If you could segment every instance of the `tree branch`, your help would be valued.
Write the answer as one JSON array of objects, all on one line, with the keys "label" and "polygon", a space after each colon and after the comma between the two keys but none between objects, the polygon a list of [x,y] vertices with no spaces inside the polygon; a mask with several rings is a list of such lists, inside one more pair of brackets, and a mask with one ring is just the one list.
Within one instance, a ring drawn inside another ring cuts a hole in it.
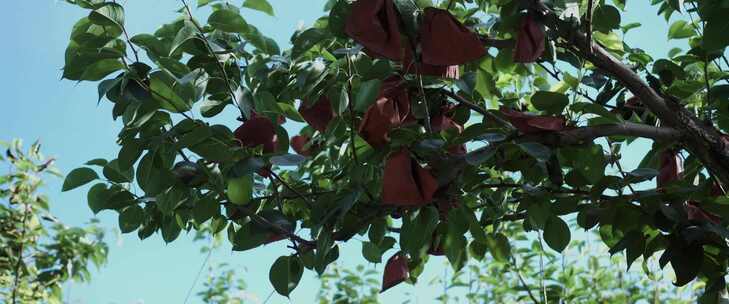
[{"label": "tree branch", "polygon": [[546,15],[547,25],[556,29],[562,39],[574,46],[577,55],[589,61],[595,66],[613,77],[619,81],[665,124],[675,128],[686,135],[682,137],[682,142],[689,152],[696,156],[708,170],[717,176],[724,185],[729,184],[729,153],[721,137],[721,133],[712,126],[704,124],[694,115],[680,104],[676,98],[665,95],[657,91],[646,82],[635,72],[601,46],[592,41],[588,43],[584,33],[571,27],[568,23],[560,20],[556,14],[542,2],[536,2],[535,7]]},{"label": "tree branch", "polygon": [[623,136],[647,138],[659,141],[678,141],[682,139],[682,133],[675,129],[666,127],[656,127],[643,124],[628,122],[610,124],[575,128],[557,132],[525,135],[514,139],[519,142],[537,142],[552,146],[561,146],[580,145],[595,140],[596,138],[612,136]]}]

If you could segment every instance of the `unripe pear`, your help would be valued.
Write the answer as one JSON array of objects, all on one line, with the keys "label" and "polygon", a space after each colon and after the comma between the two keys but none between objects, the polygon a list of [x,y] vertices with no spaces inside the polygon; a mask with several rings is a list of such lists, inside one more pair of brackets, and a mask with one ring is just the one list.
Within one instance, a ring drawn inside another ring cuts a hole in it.
[{"label": "unripe pear", "polygon": [[240,205],[244,205],[250,202],[252,197],[253,181],[253,177],[250,175],[244,175],[246,176],[237,177],[229,179],[227,183],[227,194],[229,199],[233,204]]}]

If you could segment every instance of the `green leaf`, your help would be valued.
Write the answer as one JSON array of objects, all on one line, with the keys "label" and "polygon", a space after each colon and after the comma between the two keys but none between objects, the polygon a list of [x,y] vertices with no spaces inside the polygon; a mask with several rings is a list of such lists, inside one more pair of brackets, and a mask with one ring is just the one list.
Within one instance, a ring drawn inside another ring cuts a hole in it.
[{"label": "green leaf", "polygon": [[362,254],[364,258],[368,261],[372,263],[381,263],[382,261],[382,253],[383,253],[377,244],[370,242],[363,242],[362,245]]},{"label": "green leaf", "polygon": [[[726,33],[729,33],[729,17],[727,19],[725,14],[723,18],[713,18],[708,21],[705,29],[703,35],[703,47],[708,51],[721,50],[729,45],[729,35]],[[725,9],[726,13],[729,13],[729,9]]]},{"label": "green leaf", "polygon": [[169,46],[160,40],[156,37],[150,34],[139,34],[130,38],[130,42],[144,49],[153,58],[160,57],[164,57],[169,55]]},{"label": "green leaf", "polygon": [[545,91],[537,91],[531,98],[532,105],[539,110],[547,112],[549,114],[561,114],[563,110],[567,105],[569,101],[568,97],[564,94],[559,93],[555,92]]},{"label": "green leaf", "polygon": [[511,247],[509,243],[508,239],[504,234],[500,233],[487,235],[487,241],[486,246],[494,259],[498,262],[503,263],[508,263],[511,256]]},{"label": "green leaf", "polygon": [[163,239],[167,244],[175,240],[179,235],[181,231],[181,227],[179,226],[175,217],[173,216],[163,218],[161,229]]},{"label": "green leaf", "polygon": [[247,33],[249,26],[243,17],[237,12],[232,10],[224,9],[214,11],[208,18],[208,23],[214,28],[224,32],[243,33]]},{"label": "green leaf", "polygon": [[271,55],[277,55],[281,52],[276,42],[272,39],[263,35],[255,26],[249,25],[248,30],[244,33],[241,34],[248,42],[254,46],[260,51],[266,54]]},{"label": "green leaf", "polygon": [[94,81],[98,81],[104,78],[110,74],[116,71],[123,69],[124,67],[123,63],[117,59],[103,59],[95,62],[90,65],[86,66],[83,72],[78,80]]},{"label": "green leaf", "polygon": [[198,30],[195,26],[191,21],[185,20],[183,28],[180,28],[172,42],[172,45],[169,53],[170,57],[177,52],[177,50],[189,41],[191,41],[195,39],[199,39],[198,34],[199,34]]},{"label": "green leaf", "polygon": [[104,166],[108,163],[105,159],[101,158],[97,158],[86,162],[85,165],[87,165],[91,166],[91,165],[103,167]]},{"label": "green leaf", "polygon": [[274,12],[273,8],[267,0],[247,0],[243,3],[243,7],[244,7],[263,12],[271,16],[274,16]]},{"label": "green leaf", "polygon": [[275,290],[280,294],[287,297],[295,289],[299,282],[303,273],[303,265],[298,256],[281,256],[275,261],[270,270],[269,274],[269,278]]},{"label": "green leaf", "polygon": [[320,29],[316,28],[310,28],[298,34],[293,42],[292,58],[297,58],[327,37],[326,33]]},{"label": "green leaf", "polygon": [[131,140],[124,143],[119,152],[117,157],[119,169],[124,170],[131,168],[141,155],[143,150],[140,142],[135,140]]},{"label": "green leaf", "polygon": [[118,218],[119,224],[120,229],[122,233],[128,233],[133,231],[137,229],[141,224],[143,220],[144,216],[144,211],[140,206],[136,205],[132,205],[122,210]]},{"label": "green leaf", "polygon": [[548,161],[551,156],[551,150],[546,146],[542,144],[533,142],[529,142],[525,143],[521,143],[517,145],[528,154],[538,160],[544,162]]},{"label": "green leaf", "polygon": [[371,223],[368,233],[368,237],[371,242],[376,244],[380,244],[384,238],[386,233],[387,225],[387,220],[384,218],[378,218]]},{"label": "green leaf", "polygon": [[562,152],[570,158],[573,162],[573,167],[586,179],[589,184],[595,184],[604,176],[605,166],[607,162],[601,146],[597,144],[592,144],[585,148],[568,148],[562,149]]},{"label": "green leaf", "polygon": [[425,253],[429,247],[432,234],[435,230],[438,222],[438,211],[433,207],[421,208],[418,212],[411,212],[403,216],[403,224],[400,236],[400,246],[402,250],[408,253],[412,256],[419,256]]},{"label": "green leaf", "polygon": [[98,178],[98,176],[96,172],[90,168],[82,167],[73,170],[69,173],[64,181],[62,188],[62,191],[66,191],[71,190],[84,185]]},{"label": "green leaf", "polygon": [[547,221],[544,227],[544,238],[549,247],[553,249],[558,252],[562,252],[566,248],[570,241],[571,235],[568,225],[560,218],[556,216],[551,216]]},{"label": "green leaf", "polygon": [[612,32],[605,34],[600,32],[596,32],[592,34],[596,41],[597,41],[610,50],[618,52],[624,52],[624,45],[622,40],[616,33]]},{"label": "green leaf", "polygon": [[170,170],[162,169],[158,159],[156,161],[155,153],[150,153],[148,152],[140,161],[137,168],[136,177],[137,182],[147,196],[154,196],[158,194],[168,187],[169,187],[174,179]]},{"label": "green leaf", "polygon": [[119,165],[119,161],[115,159],[110,162],[104,166],[103,171],[104,176],[111,181],[118,183],[128,183],[132,181],[133,177],[133,169],[131,166],[126,168],[127,169],[122,169]]},{"label": "green leaf", "polygon": [[548,202],[544,200],[539,200],[535,201],[530,201],[527,207],[527,213],[529,221],[532,226],[537,228],[541,228],[545,225],[549,218],[552,214],[550,206]]},{"label": "green leaf", "polygon": [[114,193],[107,188],[106,184],[102,183],[98,183],[92,186],[87,194],[87,199],[89,208],[96,214],[102,210],[107,209],[108,201]]},{"label": "green leaf", "polygon": [[377,79],[373,79],[361,83],[358,89],[354,99],[354,109],[357,111],[362,112],[366,111],[369,106],[375,102],[377,97],[379,94],[382,81]]},{"label": "green leaf", "polygon": [[695,31],[692,25],[688,22],[684,20],[677,20],[669,27],[668,34],[668,39],[680,39],[689,38],[695,35]]},{"label": "green leaf", "polygon": [[491,74],[483,69],[479,68],[476,72],[476,76],[475,89],[480,95],[484,97],[488,97],[492,96],[491,92],[495,89],[495,83]]},{"label": "green leaf", "polygon": [[162,108],[171,112],[178,113],[190,110],[192,106],[186,102],[183,98],[176,93],[175,86],[175,78],[163,71],[158,71],[150,74],[150,89],[152,92],[152,96],[159,101]]},{"label": "green leaf", "polygon": [[124,8],[119,4],[111,2],[107,2],[102,6],[90,12],[88,19],[93,23],[102,26],[116,26],[121,30],[124,25]]},{"label": "green leaf", "polygon": [[287,118],[291,119],[298,122],[305,122],[304,118],[301,115],[294,107],[294,106],[287,103],[286,103],[280,102],[282,103],[277,103],[278,109],[279,109],[281,114],[282,114]]},{"label": "green leaf", "polygon": [[593,12],[593,25],[594,29],[602,32],[607,33],[614,29],[620,28],[621,17],[618,9],[613,6],[607,5],[601,5]]},{"label": "green leaf", "polygon": [[181,79],[177,80],[174,89],[175,93],[183,99],[186,104],[192,104],[200,100],[204,95],[210,78],[203,68],[198,68],[183,76]]},{"label": "green leaf", "polygon": [[195,202],[193,209],[193,218],[198,224],[202,224],[211,218],[215,216],[220,214],[220,204],[216,200],[211,197],[205,197]]}]

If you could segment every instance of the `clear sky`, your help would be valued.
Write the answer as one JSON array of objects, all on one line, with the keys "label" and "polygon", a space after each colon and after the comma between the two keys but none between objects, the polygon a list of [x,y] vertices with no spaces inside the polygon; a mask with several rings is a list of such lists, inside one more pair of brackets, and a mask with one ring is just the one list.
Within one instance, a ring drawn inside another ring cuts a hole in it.
[{"label": "clear sky", "polygon": [[[118,150],[115,141],[120,124],[112,121],[110,103],[104,101],[97,107],[96,83],[76,83],[60,79],[64,51],[72,25],[84,15],[84,11],[60,1],[48,0],[5,1],[0,12],[0,28],[3,38],[0,57],[0,139],[23,138],[29,143],[37,139],[41,140],[45,154],[57,157],[59,168],[66,172],[94,158],[114,159]],[[200,243],[194,243],[191,236],[182,235],[176,242],[166,245],[158,235],[140,242],[135,233],[116,237],[117,217],[116,212],[104,211],[97,216],[110,232],[107,239],[110,245],[109,264],[94,273],[90,284],[70,284],[65,289],[73,303],[182,303],[205,257],[199,253]],[[307,26],[322,14],[324,0],[269,0],[275,7],[276,18],[254,11],[244,10],[244,17],[286,48],[291,33],[302,23]],[[263,299],[272,291],[268,278],[269,267],[277,257],[288,252],[281,243],[250,252],[231,252],[227,246],[214,253],[210,262],[226,262],[240,270],[247,269],[243,276],[248,284],[249,290]],[[648,6],[648,1],[628,1],[629,16],[623,23],[640,21],[645,27],[630,32],[626,38],[631,46],[645,49],[656,58],[664,57],[668,50],[665,20],[655,15],[655,9]],[[131,35],[153,31],[162,23],[174,19],[180,2],[174,0],[121,0],[126,9],[127,27]],[[44,191],[51,197],[53,212],[63,221],[72,225],[80,225],[94,216],[86,204],[86,188],[60,193],[62,180],[52,179]],[[417,297],[417,303],[431,303],[442,289],[426,284],[433,276],[443,274],[444,258],[433,258],[418,286],[399,286],[382,295],[382,303],[397,303]],[[290,303],[312,303],[319,285],[312,272],[307,271],[300,285],[292,294]],[[360,243],[355,241],[345,245],[340,260],[350,266],[367,262],[360,255]],[[289,303],[288,299],[275,295],[268,303]],[[230,127],[235,127],[234,115],[223,116]],[[631,159],[627,170],[634,168],[638,159]],[[208,11],[195,11],[205,21]],[[190,303],[199,303],[198,299],[191,299]]]}]

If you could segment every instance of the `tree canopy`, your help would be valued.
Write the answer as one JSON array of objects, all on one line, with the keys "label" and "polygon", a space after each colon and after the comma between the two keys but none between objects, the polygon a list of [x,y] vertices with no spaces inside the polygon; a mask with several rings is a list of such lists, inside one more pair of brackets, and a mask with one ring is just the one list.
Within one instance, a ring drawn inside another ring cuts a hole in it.
[{"label": "tree canopy", "polygon": [[16,139],[10,143],[0,141],[0,146],[5,151],[0,157],[0,163],[7,172],[0,176],[0,198],[3,202],[0,206],[0,297],[6,303],[62,303],[63,299],[62,284],[68,281],[87,281],[91,279],[89,265],[93,264],[98,267],[105,263],[108,249],[103,240],[104,233],[94,222],[84,227],[69,227],[60,221],[50,213],[50,203],[47,197],[39,193],[47,176],[62,177],[53,165],[54,159],[44,157],[40,150],[40,144],[36,142],[27,151],[23,150],[22,141]]},{"label": "tree canopy", "polygon": [[[201,230],[226,234],[235,251],[250,250],[272,242],[287,241],[291,250],[273,263],[269,279],[277,292],[288,297],[307,268],[320,274],[339,257],[339,249],[358,235],[367,236],[361,255],[370,263],[386,262],[382,290],[416,280],[430,255],[444,255],[456,271],[489,253],[497,263],[511,263],[512,251],[526,232],[534,232],[552,251],[563,252],[573,236],[566,219],[575,219],[582,229],[595,229],[612,254],[624,251],[629,267],[635,259],[657,257],[661,267],[670,264],[676,275],[675,285],[682,286],[698,279],[706,282],[702,303],[717,303],[726,291],[725,277],[729,253],[725,238],[729,201],[724,193],[729,179],[729,91],[729,63],[724,54],[729,41],[729,6],[723,1],[652,1],[655,12],[670,20],[667,39],[685,39],[689,47],[652,55],[623,41],[622,36],[642,24],[623,22],[625,1],[453,0],[328,0],[323,18],[291,35],[291,48],[282,50],[276,42],[244,19],[241,8],[276,14],[266,0],[225,1],[197,0],[197,7],[209,6],[213,12],[204,20],[195,18],[191,4],[181,0],[178,18],[162,24],[154,33],[128,33],[123,6],[111,0],[66,0],[89,12],[72,28],[62,75],[67,80],[98,82],[99,99],[113,103],[112,118],[124,123],[116,140],[121,149],[111,160],[97,159],[69,173],[64,185],[66,191],[96,181],[87,194],[92,211],[116,210],[122,232],[136,232],[142,240],[159,231],[166,242],[173,242],[182,231]],[[624,171],[624,151],[633,148],[637,139],[652,141],[652,145],[639,151],[640,166]],[[224,111],[237,113],[239,121],[222,121],[215,117]],[[287,121],[305,124],[296,135]],[[515,221],[523,226],[518,232],[504,228]]]}]

